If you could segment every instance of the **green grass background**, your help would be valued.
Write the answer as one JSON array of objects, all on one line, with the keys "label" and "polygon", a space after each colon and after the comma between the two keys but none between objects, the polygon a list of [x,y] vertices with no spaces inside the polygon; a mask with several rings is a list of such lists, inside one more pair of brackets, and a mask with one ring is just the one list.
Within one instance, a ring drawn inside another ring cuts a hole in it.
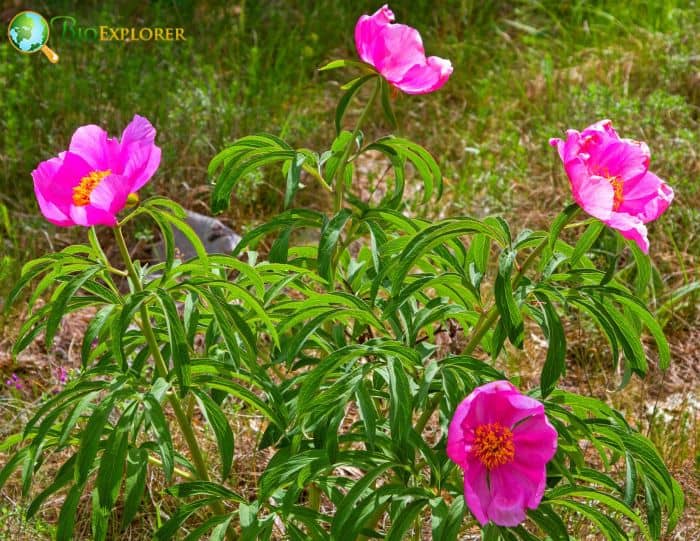
[{"label": "green grass background", "polygon": [[[450,187],[440,208],[452,213],[492,211],[517,216],[545,191],[553,212],[570,194],[547,138],[607,116],[624,136],[646,140],[652,150],[652,168],[676,188],[677,202],[662,226],[674,253],[698,252],[698,109],[700,94],[699,10],[695,2],[668,1],[588,2],[580,1],[417,1],[395,1],[391,5],[399,20],[421,30],[428,53],[450,58],[456,70],[444,90],[428,96],[399,96],[396,101],[402,132],[428,147],[440,161]],[[339,94],[338,84],[350,79],[351,73],[319,73],[316,68],[335,57],[354,58],[353,29],[358,15],[376,10],[377,2],[304,1],[214,2],[124,0],[118,2],[72,1],[35,2],[32,8],[47,16],[74,15],[79,26],[173,26],[185,28],[186,42],[83,42],[64,38],[54,25],[50,44],[62,58],[53,66],[41,55],[20,55],[6,40],[0,44],[0,201],[6,208],[4,223],[5,281],[14,277],[18,263],[45,249],[55,230],[44,223],[34,201],[30,173],[37,163],[66,148],[73,131],[82,124],[97,123],[117,135],[135,112],[149,117],[158,129],[163,155],[161,169],[148,190],[173,196],[182,203],[205,208],[206,164],[226,143],[251,132],[265,131],[285,136],[291,143],[324,149],[332,135],[332,111]],[[280,209],[279,192],[264,187],[279,187],[281,179],[256,176],[241,186],[230,216],[238,230]],[[13,12],[12,5],[4,12],[5,24]]]}]

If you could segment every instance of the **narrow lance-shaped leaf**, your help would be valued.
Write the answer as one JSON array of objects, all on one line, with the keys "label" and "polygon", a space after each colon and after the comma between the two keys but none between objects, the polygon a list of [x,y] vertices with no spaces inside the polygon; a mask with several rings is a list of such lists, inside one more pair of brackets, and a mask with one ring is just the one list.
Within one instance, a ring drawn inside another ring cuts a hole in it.
[{"label": "narrow lance-shaped leaf", "polygon": [[227,420],[226,416],[215,402],[205,393],[199,390],[193,390],[208,423],[212,429],[216,438],[222,465],[221,477],[224,481],[228,476],[232,466],[234,451],[234,435]]},{"label": "narrow lance-shaped leaf", "polygon": [[551,392],[559,379],[565,372],[566,366],[566,340],[564,328],[558,315],[554,307],[547,297],[539,293],[537,297],[542,306],[545,317],[545,325],[542,329],[545,331],[548,342],[548,346],[546,360],[540,376],[540,386],[543,399]]},{"label": "narrow lance-shaped leaf", "polygon": [[347,209],[342,209],[330,220],[325,224],[321,232],[321,237],[319,242],[318,261],[318,273],[331,284],[335,271],[332,267],[332,263],[336,254],[337,244],[343,229],[345,225],[352,215],[351,211]]},{"label": "narrow lance-shaped leaf", "polygon": [[519,307],[514,297],[511,282],[511,276],[515,253],[509,250],[505,250],[499,258],[499,267],[495,282],[494,294],[497,307],[506,332],[511,342],[518,348],[522,348],[524,335],[524,325],[522,315]]}]

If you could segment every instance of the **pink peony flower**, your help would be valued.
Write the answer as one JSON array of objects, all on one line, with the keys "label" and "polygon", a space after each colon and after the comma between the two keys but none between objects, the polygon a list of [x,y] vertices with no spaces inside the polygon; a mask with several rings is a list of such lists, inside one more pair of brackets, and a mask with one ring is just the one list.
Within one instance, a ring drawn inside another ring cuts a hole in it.
[{"label": "pink peony flower", "polygon": [[362,60],[371,65],[390,83],[407,94],[422,94],[432,92],[442,87],[449,78],[453,70],[451,61],[436,57],[426,57],[421,37],[416,29],[402,24],[393,24],[394,15],[387,5],[385,5],[372,15],[362,15],[355,26],[355,40],[357,52]]},{"label": "pink peony flower", "polygon": [[627,239],[634,240],[643,252],[648,253],[649,245],[645,224],[658,218],[668,207],[674,196],[673,190],[654,174],[649,171],[650,153],[645,143],[619,137],[609,120],[603,120],[590,126],[580,133],[575,130],[567,130],[566,140],[554,138],[549,141],[551,145],[556,146],[570,180],[575,201],[589,214],[620,232]]},{"label": "pink peony flower", "polygon": [[545,416],[543,405],[536,400],[523,395],[508,381],[496,381],[478,387],[460,403],[449,426],[447,445],[447,454],[464,472],[464,487],[466,503],[479,522],[484,525],[491,521],[500,526],[516,526],[524,520],[526,508],[535,509],[539,504],[544,493],[546,478],[546,464],[554,456],[557,446],[557,433]]},{"label": "pink peony flower", "polygon": [[82,126],[73,134],[68,151],[62,152],[56,157],[40,163],[32,173],[36,195],[41,211],[48,221],[62,227],[99,225],[116,226],[116,216],[125,206],[130,195],[134,198],[137,192],[154,174],[160,164],[161,150],[154,143],[156,131],[148,120],[136,115],[123,132],[120,140],[109,137],[103,129],[95,125]]}]

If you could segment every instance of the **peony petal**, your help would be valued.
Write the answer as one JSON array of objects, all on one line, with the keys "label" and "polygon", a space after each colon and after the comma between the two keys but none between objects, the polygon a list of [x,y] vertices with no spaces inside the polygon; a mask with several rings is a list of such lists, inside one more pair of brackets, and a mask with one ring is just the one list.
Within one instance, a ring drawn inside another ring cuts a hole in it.
[{"label": "peony petal", "polygon": [[470,407],[471,401],[467,398],[459,404],[451,421],[448,428],[446,451],[449,458],[463,469],[467,467],[467,457],[468,453],[466,445],[466,436],[467,432],[463,429],[462,425]]},{"label": "peony petal", "polygon": [[518,391],[509,381],[494,381],[476,388],[463,402],[467,405],[467,412],[462,422],[462,427],[468,429],[474,429],[479,425],[499,422],[504,413],[509,414],[511,410],[510,406],[503,399],[503,393],[518,393]]},{"label": "peony petal", "polygon": [[599,134],[607,136],[615,139],[619,139],[617,132],[613,129],[612,122],[608,119],[604,119],[593,124],[584,129],[581,135],[584,137],[594,134]]},{"label": "peony petal", "polygon": [[557,148],[560,158],[564,164],[578,156],[581,146],[581,141],[580,134],[575,130],[567,130],[567,138],[564,140],[557,138],[551,138],[549,141],[550,145],[554,146]]},{"label": "peony petal", "polygon": [[355,42],[357,51],[360,58],[365,62],[374,66],[374,53],[375,41],[383,28],[387,26],[395,20],[393,12],[389,9],[388,5],[384,5],[376,12],[372,16],[366,15],[361,16],[356,25],[355,30]]},{"label": "peony petal", "polygon": [[633,181],[628,181],[623,184],[623,202],[617,210],[638,217],[645,223],[655,220],[664,213],[673,200],[674,194],[673,190],[653,173],[647,171],[646,174]]},{"label": "peony petal", "polygon": [[544,494],[546,486],[546,465],[535,465],[527,463],[525,459],[521,460],[516,457],[516,461],[508,465],[508,471],[512,479],[514,478],[518,479],[523,490],[525,498],[525,505],[532,510],[538,507]]},{"label": "peony petal", "polygon": [[604,221],[607,225],[619,231],[624,238],[634,241],[644,253],[648,253],[649,248],[649,244],[646,227],[640,218],[621,212],[614,212],[610,218]]},{"label": "peony petal", "polygon": [[154,145],[146,148],[133,148],[130,154],[124,170],[123,175],[130,188],[130,193],[136,192],[148,182],[155,173],[159,166],[161,157],[161,149]]},{"label": "peony petal", "polygon": [[107,132],[98,126],[94,125],[87,125],[78,128],[72,137],[69,148],[69,152],[79,155],[93,170],[103,171],[111,168],[111,152],[110,147],[114,144],[108,142],[108,137]]},{"label": "peony petal", "polygon": [[387,81],[408,94],[421,94],[431,92],[443,86],[448,79],[453,69],[450,61],[437,57],[426,58],[425,52],[420,34],[416,29],[406,25],[393,23],[394,15],[386,5],[371,16],[363,15],[355,26],[355,41],[358,54],[362,60],[372,65]]},{"label": "peony petal", "polygon": [[392,24],[383,28],[375,41],[371,51],[372,57],[372,63],[379,72],[392,84],[399,83],[413,66],[428,65],[421,37],[417,29],[401,24]]},{"label": "peony petal", "polygon": [[486,511],[490,504],[491,500],[491,493],[489,487],[487,478],[488,472],[478,459],[470,457],[467,468],[464,475],[464,492],[467,505],[472,513],[481,525],[486,525],[489,520]]},{"label": "peony petal", "polygon": [[486,511],[488,518],[499,526],[514,527],[524,521],[526,517],[525,510],[532,486],[513,470],[506,465],[490,471],[489,476],[491,499]]},{"label": "peony petal", "polygon": [[119,175],[110,175],[102,180],[94,189],[90,195],[90,205],[94,207],[108,212],[112,215],[116,215],[124,208],[128,196],[130,192],[129,185],[125,182],[125,178]]},{"label": "peony petal", "polygon": [[542,403],[535,399],[517,392],[513,393],[509,393],[503,397],[510,407],[510,411],[506,412],[504,407],[503,415],[499,421],[502,425],[512,428],[519,423],[525,423],[527,419],[536,416],[544,417],[544,407]]},{"label": "peony petal", "polygon": [[625,181],[632,180],[645,174],[649,166],[650,156],[649,150],[646,144],[624,139],[616,139],[606,136],[598,143],[586,146],[585,150],[589,155],[587,162],[588,167],[591,174],[608,178],[616,177]]},{"label": "peony petal", "polygon": [[108,211],[96,207],[90,204],[83,206],[72,206],[70,210],[70,218],[78,225],[84,226],[103,225],[113,227],[117,224],[116,216]]},{"label": "peony petal", "polygon": [[583,163],[580,159],[570,161],[566,166],[566,169],[571,181],[573,195],[575,200],[589,215],[602,220],[606,220],[611,216],[614,203],[614,189],[609,181],[603,177],[586,175]]},{"label": "peony petal", "polygon": [[557,446],[557,432],[543,413],[532,416],[515,425],[512,429],[516,460],[523,463],[529,464],[533,467],[543,465],[550,461],[556,452]]},{"label": "peony petal", "polygon": [[453,71],[452,63],[448,60],[433,56],[428,58],[426,64],[416,64],[398,81],[393,84],[407,94],[422,94],[432,92],[439,89],[446,83]]},{"label": "peony petal", "polygon": [[73,188],[79,185],[83,177],[89,174],[93,170],[91,166],[85,162],[82,157],[71,152],[67,152],[63,154],[61,167],[55,173],[48,184],[44,188],[43,192],[46,197],[57,206],[66,214],[70,215],[70,206],[73,205]]},{"label": "peony petal", "polygon": [[65,153],[58,157],[50,159],[40,163],[35,170],[31,173],[33,180],[35,194],[41,211],[45,218],[50,222],[56,225],[64,227],[75,225],[68,215],[68,210],[70,203],[70,197],[72,197],[72,189],[66,193],[67,197],[60,197],[60,200],[66,202],[60,206],[57,203],[57,191],[61,192],[61,187],[53,182],[57,174],[63,164]]},{"label": "peony petal", "polygon": [[121,140],[121,149],[119,155],[120,169],[116,169],[126,178],[132,192],[136,192],[149,181],[160,165],[161,151],[154,143],[155,137],[157,132],[153,126],[146,118],[136,115],[123,132]]},{"label": "peony petal", "polygon": [[156,130],[148,119],[136,114],[132,120],[123,131],[120,141],[121,149],[126,150],[132,146],[145,147],[153,146],[156,134]]}]

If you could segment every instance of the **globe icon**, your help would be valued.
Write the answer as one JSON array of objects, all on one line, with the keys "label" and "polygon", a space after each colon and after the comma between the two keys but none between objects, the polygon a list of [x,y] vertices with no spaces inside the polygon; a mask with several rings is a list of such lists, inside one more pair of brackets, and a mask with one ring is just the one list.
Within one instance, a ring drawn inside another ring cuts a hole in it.
[{"label": "globe icon", "polygon": [[49,25],[45,18],[33,11],[23,11],[18,14],[12,19],[8,28],[8,36],[10,41],[15,48],[22,53],[29,54],[42,51],[52,63],[58,62],[58,55],[46,45],[49,37],[50,30]]}]

